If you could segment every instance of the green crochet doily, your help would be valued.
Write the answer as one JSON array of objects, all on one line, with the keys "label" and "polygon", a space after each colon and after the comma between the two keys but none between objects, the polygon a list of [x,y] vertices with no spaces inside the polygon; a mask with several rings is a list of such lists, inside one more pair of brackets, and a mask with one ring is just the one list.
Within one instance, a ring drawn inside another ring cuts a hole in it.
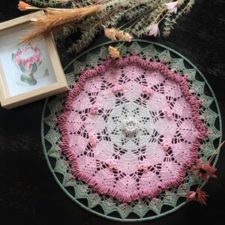
[{"label": "green crochet doily", "polygon": [[[51,172],[59,185],[66,194],[75,202],[89,211],[109,219],[121,221],[141,221],[154,219],[175,211],[186,203],[185,194],[195,185],[202,182],[192,175],[194,174],[187,173],[183,184],[177,188],[173,188],[162,193],[156,198],[152,199],[145,199],[136,201],[129,204],[123,204],[108,196],[101,196],[95,192],[83,182],[74,179],[71,172],[69,163],[65,156],[61,153],[59,145],[60,141],[60,134],[56,124],[57,120],[57,116],[63,109],[64,99],[65,95],[59,95],[47,99],[44,107],[42,121],[42,137],[44,153]],[[131,54],[137,54],[147,59],[162,60],[168,64],[172,70],[179,71],[180,74],[186,74],[191,82],[190,89],[202,102],[203,106],[200,113],[203,120],[208,128],[209,137],[201,146],[199,153],[200,158],[205,162],[213,153],[221,141],[222,132],[221,129],[221,117],[217,101],[209,84],[201,73],[191,62],[181,55],[173,50],[160,44],[153,43],[141,40],[134,40],[133,42],[122,47],[122,55]],[[73,60],[65,69],[68,84],[72,87],[78,78],[80,71],[100,64],[108,55],[107,46],[113,42],[108,42],[84,52]],[[121,45],[121,43],[114,43],[114,45]],[[218,155],[213,162],[216,163]]]}]

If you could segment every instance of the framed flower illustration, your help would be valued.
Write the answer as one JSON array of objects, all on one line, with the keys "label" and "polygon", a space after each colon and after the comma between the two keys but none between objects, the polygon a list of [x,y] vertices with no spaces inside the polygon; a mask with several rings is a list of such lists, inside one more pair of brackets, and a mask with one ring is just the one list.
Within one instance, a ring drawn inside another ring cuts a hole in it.
[{"label": "framed flower illustration", "polygon": [[0,98],[1,106],[7,108],[12,108],[50,96],[67,90],[68,88],[64,74],[53,39],[51,35],[28,43],[21,43],[21,38],[28,32],[32,22],[38,16],[44,12],[37,12],[8,21],[0,23]]}]

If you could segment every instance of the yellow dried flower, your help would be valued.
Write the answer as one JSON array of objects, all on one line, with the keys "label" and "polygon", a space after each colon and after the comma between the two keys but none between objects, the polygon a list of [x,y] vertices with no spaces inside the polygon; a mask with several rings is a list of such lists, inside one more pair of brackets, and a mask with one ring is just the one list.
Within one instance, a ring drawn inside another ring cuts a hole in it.
[{"label": "yellow dried flower", "polygon": [[124,35],[124,37],[125,41],[130,42],[132,41],[133,37],[130,33],[125,32]]},{"label": "yellow dried flower", "polygon": [[114,28],[106,28],[104,31],[106,37],[114,41],[125,41],[130,42],[132,39],[133,38],[132,35],[126,32],[118,30]]},{"label": "yellow dried flower", "polygon": [[124,32],[122,31],[117,31],[116,33],[116,37],[118,40],[122,40],[124,36]]},{"label": "yellow dried flower", "polygon": [[109,45],[108,50],[110,55],[113,59],[120,58],[120,53],[118,49],[119,48],[117,48],[110,46]]},{"label": "yellow dried flower", "polygon": [[117,40],[122,41],[132,42],[131,41],[133,37],[129,34],[129,33],[121,31],[118,31],[115,36],[116,36]]},{"label": "yellow dried flower", "polygon": [[106,37],[114,41],[118,40],[116,38],[116,36],[117,30],[114,28],[108,28],[104,30],[104,33]]}]

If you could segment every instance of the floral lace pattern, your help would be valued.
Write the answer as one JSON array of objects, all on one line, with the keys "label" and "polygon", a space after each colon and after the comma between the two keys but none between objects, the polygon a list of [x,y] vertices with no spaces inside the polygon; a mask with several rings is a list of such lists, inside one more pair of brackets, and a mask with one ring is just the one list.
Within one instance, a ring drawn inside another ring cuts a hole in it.
[{"label": "floral lace pattern", "polygon": [[[58,96],[47,99],[43,112],[42,125],[42,137],[44,152],[48,164],[53,176],[64,193],[72,199],[78,205],[90,212],[108,219],[126,222],[133,221],[137,221],[152,220],[166,215],[173,212],[186,204],[187,193],[196,188],[196,186],[203,185],[202,180],[196,179],[192,171],[188,170],[183,182],[178,186],[163,192],[154,198],[144,198],[127,204],[107,195],[103,195],[95,191],[89,184],[78,179],[74,179],[74,173],[71,167],[71,157],[70,161],[61,150],[61,144],[62,136],[59,130],[58,117],[65,109],[65,99],[63,94]],[[121,50],[121,55],[125,56],[134,55],[138,55],[143,57],[149,61],[159,61],[164,62],[171,71],[178,71],[183,76],[187,77],[189,81],[188,83],[189,91],[201,101],[201,107],[199,111],[201,119],[207,127],[207,131],[208,137],[202,142],[198,151],[198,158],[204,163],[214,154],[222,135],[221,114],[213,91],[201,72],[190,62],[178,53],[173,50],[159,44],[151,43],[141,40],[137,40],[128,45],[124,45]],[[104,44],[86,52],[76,58],[71,62],[70,66],[65,69],[66,77],[69,85],[72,91],[81,73],[89,68],[96,68],[103,63],[108,54],[108,44]],[[96,104],[91,110],[94,115],[97,111],[98,107]]]},{"label": "floral lace pattern", "polygon": [[144,197],[153,198],[163,191],[176,186],[183,182],[186,171],[197,159],[200,143],[207,135],[207,130],[200,118],[199,112],[200,108],[200,102],[189,90],[187,78],[171,71],[167,66],[159,62],[148,61],[136,56],[130,56],[117,60],[107,60],[95,68],[84,71],[75,87],[69,92],[65,104],[65,109],[58,118],[59,128],[62,135],[61,147],[70,162],[73,175],[89,185],[100,194],[107,194],[122,202],[130,202]]}]

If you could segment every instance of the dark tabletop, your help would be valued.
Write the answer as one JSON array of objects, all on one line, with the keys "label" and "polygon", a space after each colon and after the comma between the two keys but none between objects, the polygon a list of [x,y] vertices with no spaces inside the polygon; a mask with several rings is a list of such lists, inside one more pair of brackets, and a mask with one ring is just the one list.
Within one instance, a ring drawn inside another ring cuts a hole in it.
[{"label": "dark tabletop", "polygon": [[[110,221],[96,216],[82,209],[69,199],[56,183],[47,166],[43,153],[41,141],[41,115],[43,108],[44,100],[11,110],[0,109],[0,225],[19,224],[41,225],[48,224],[68,224],[96,225],[111,224],[119,224],[119,222]],[[198,0],[192,11],[188,16],[182,18],[170,37],[167,39],[160,38],[158,42],[162,43],[178,51],[192,61],[206,77],[213,89],[218,100],[221,112],[224,128],[225,114],[225,0]],[[208,204],[203,206],[194,203],[190,203],[173,213],[160,219],[141,223],[139,224],[173,225],[184,224],[182,225],[200,223],[205,225],[209,225],[225,224],[225,153],[223,148],[217,165],[218,171],[218,179],[214,180],[210,180],[205,189],[209,195]],[[0,0],[0,22],[22,15],[16,8],[17,0]],[[61,59],[64,67],[73,57],[67,55],[63,49],[59,49]],[[98,37],[97,42],[101,42],[102,38]]]}]

